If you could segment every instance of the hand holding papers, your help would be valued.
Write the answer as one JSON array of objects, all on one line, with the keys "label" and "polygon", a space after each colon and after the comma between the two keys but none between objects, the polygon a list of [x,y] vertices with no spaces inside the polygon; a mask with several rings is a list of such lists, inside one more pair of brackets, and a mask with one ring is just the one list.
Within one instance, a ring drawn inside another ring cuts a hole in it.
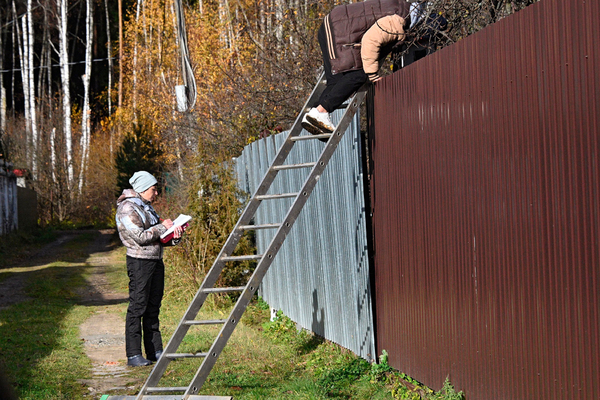
[{"label": "hand holding papers", "polygon": [[166,243],[172,239],[174,234],[175,228],[181,226],[184,230],[189,225],[189,221],[193,218],[188,215],[180,214],[173,222],[173,226],[166,231],[166,232],[161,235],[160,239],[162,243]]}]

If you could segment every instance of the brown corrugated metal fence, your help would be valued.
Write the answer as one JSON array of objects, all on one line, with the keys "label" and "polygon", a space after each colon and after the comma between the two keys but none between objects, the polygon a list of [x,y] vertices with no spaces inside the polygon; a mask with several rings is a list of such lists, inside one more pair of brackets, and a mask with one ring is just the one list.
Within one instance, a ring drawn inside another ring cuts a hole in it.
[{"label": "brown corrugated metal fence", "polygon": [[375,86],[370,127],[372,142],[372,195],[377,351],[388,350],[391,365],[438,390],[448,375],[457,389],[465,391],[467,400],[566,399],[600,399],[600,360],[600,235],[600,145],[598,126],[600,119],[600,3],[594,0],[543,0],[390,76]]}]

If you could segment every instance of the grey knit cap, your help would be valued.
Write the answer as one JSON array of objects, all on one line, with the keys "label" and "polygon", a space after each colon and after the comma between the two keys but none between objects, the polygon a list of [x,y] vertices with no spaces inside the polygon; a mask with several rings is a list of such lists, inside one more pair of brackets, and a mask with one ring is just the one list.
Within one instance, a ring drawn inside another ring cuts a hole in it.
[{"label": "grey knit cap", "polygon": [[132,186],[133,190],[138,193],[142,193],[157,183],[156,178],[149,173],[145,171],[139,171],[134,173],[134,175],[130,178],[129,182]]}]

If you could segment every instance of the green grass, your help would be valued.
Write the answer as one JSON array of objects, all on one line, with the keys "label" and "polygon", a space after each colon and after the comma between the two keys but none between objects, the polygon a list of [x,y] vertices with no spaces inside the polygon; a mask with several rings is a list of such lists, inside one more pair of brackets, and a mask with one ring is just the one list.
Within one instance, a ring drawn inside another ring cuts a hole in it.
[{"label": "green grass", "polygon": [[38,229],[31,232],[23,232],[19,231],[2,236],[2,240],[0,240],[0,269],[6,268],[24,260],[32,252],[39,250],[42,246],[55,240],[57,236],[57,232],[52,229]]},{"label": "green grass", "polygon": [[[199,394],[222,396],[230,395],[237,399],[391,399],[391,388],[380,382],[371,382],[369,373],[371,365],[340,347],[316,337],[305,331],[298,332],[295,324],[282,314],[274,322],[269,322],[269,312],[262,302],[256,300],[248,309]],[[182,360],[170,363],[160,386],[187,386],[192,380],[200,361]],[[182,344],[181,351],[190,352],[206,350],[218,332],[218,328],[199,328],[193,327]],[[172,309],[165,312],[164,325],[170,325],[181,316]],[[223,318],[226,311],[216,309],[208,312],[202,318]],[[168,308],[171,303],[167,302],[162,308]]]},{"label": "green grass", "polygon": [[[270,322],[268,305],[256,298],[247,310],[200,392],[204,395],[232,396],[236,399],[411,399],[462,400],[462,394],[458,394],[449,386],[437,393],[389,367],[384,357],[381,364],[371,365],[343,348],[296,328],[296,324],[283,315]],[[99,308],[78,304],[77,288],[85,284],[87,245],[95,238],[95,233],[85,233],[66,245],[59,261],[46,265],[29,265],[28,300],[0,311],[0,351],[5,371],[21,399],[44,399],[55,400],[87,398],[87,388],[78,380],[91,378],[91,363],[86,356],[79,334],[79,326]],[[161,312],[161,323],[165,345],[191,300],[179,290],[181,283],[176,280],[176,267],[167,263],[167,288]],[[125,250],[120,247],[102,256],[110,259],[104,270],[112,287],[126,294],[128,281],[125,264]],[[170,364],[159,386],[188,386],[199,366],[200,360],[180,360]],[[206,351],[220,328],[213,327],[191,327],[180,349],[187,352]],[[135,395],[151,371],[150,367],[129,369],[127,389],[110,391],[109,395]],[[221,298],[203,309],[200,318],[209,319],[226,318],[232,303]],[[124,317],[127,304],[120,304],[113,309]],[[24,273],[25,267],[5,270],[5,274]]]},{"label": "green grass", "polygon": [[32,265],[20,268],[17,273],[27,274],[26,291],[29,299],[0,311],[0,353],[2,357],[3,369],[12,383],[20,399],[70,399],[81,398],[85,392],[85,388],[76,380],[89,377],[91,364],[84,351],[79,336],[79,326],[90,316],[92,309],[77,304],[76,289],[84,284],[84,276],[87,269],[83,258],[86,246],[94,239],[94,235],[87,234],[82,236],[76,241],[68,244],[66,251],[61,257],[61,261],[45,265]]},{"label": "green grass", "polygon": [[111,287],[115,290],[124,293],[128,293],[128,285],[129,281],[127,273],[126,260],[126,247],[120,246],[110,252],[110,257],[111,261],[104,269],[105,276],[106,276]]}]

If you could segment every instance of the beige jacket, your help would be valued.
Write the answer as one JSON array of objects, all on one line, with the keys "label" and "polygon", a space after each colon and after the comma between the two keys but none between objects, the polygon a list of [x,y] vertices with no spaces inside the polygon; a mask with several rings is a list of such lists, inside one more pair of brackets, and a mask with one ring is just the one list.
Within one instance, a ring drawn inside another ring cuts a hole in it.
[{"label": "beige jacket", "polygon": [[381,60],[385,54],[382,54],[382,48],[388,45],[399,41],[403,41],[405,37],[404,29],[405,19],[397,15],[391,15],[378,19],[364,35],[361,41],[361,50],[362,66],[370,81],[374,81],[380,77],[379,73]]}]

